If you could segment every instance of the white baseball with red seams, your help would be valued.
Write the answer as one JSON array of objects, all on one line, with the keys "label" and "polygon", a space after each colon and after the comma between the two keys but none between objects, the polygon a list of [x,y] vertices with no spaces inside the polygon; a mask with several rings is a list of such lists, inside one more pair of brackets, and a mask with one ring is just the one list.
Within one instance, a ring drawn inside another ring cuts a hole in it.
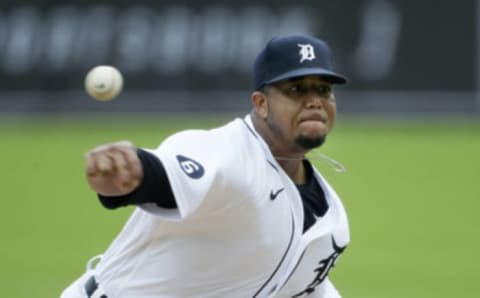
[{"label": "white baseball with red seams", "polygon": [[119,70],[113,66],[105,65],[101,65],[93,68],[87,73],[85,80],[85,88],[87,93],[93,98],[100,101],[108,101],[113,99],[121,93],[123,86],[123,77]]}]

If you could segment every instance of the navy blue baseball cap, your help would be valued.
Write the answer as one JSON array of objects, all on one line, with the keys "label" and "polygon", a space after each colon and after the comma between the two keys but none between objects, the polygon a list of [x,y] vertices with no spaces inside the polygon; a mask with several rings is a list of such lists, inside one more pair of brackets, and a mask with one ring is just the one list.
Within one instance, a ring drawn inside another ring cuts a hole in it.
[{"label": "navy blue baseball cap", "polygon": [[322,40],[311,36],[303,35],[293,35],[282,37],[275,37],[269,41],[265,47],[259,54],[255,60],[253,74],[253,86],[256,91],[264,86],[275,82],[297,77],[308,75],[317,75],[334,84],[343,84],[348,81],[345,77],[333,71],[332,66],[332,62],[331,51],[328,45]]}]

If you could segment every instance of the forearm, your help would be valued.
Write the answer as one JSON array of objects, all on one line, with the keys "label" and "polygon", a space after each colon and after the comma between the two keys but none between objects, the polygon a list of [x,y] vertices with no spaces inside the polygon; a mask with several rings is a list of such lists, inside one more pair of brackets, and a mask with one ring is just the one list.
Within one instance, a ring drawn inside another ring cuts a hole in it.
[{"label": "forearm", "polygon": [[143,178],[139,186],[131,192],[125,195],[119,196],[106,196],[99,194],[98,195],[100,201],[105,208],[112,209],[124,206],[133,205],[139,205],[147,203],[156,203],[159,207],[172,209],[177,207],[173,193],[164,167],[160,160],[154,155],[146,151],[137,148],[137,155],[141,163],[143,170]]}]

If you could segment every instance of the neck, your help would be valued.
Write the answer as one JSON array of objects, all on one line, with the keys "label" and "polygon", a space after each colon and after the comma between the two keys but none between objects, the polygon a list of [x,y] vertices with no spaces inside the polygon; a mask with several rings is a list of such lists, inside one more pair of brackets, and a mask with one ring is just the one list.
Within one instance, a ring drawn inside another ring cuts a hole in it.
[{"label": "neck", "polygon": [[290,146],[285,146],[282,140],[275,136],[269,128],[265,121],[257,116],[255,112],[251,112],[251,119],[256,130],[267,144],[274,157],[282,168],[293,181],[297,184],[301,184],[305,183],[305,169],[303,164],[303,160],[306,152],[294,152],[293,150],[289,150]]},{"label": "neck", "polygon": [[295,184],[305,184],[306,182],[306,173],[303,161],[303,159],[298,160],[290,160],[280,159],[276,158],[277,162],[279,163],[282,168],[292,180]]}]

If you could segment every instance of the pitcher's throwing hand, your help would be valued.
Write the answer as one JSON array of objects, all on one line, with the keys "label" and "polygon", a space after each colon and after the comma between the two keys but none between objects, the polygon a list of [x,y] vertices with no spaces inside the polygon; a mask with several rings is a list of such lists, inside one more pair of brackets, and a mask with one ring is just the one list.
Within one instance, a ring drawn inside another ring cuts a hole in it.
[{"label": "pitcher's throwing hand", "polygon": [[98,193],[105,196],[121,196],[129,193],[139,186],[143,176],[143,170],[137,154],[137,149],[131,142],[125,141],[112,143],[99,146],[88,152],[85,157],[86,161],[86,174],[88,183],[93,190]]}]

